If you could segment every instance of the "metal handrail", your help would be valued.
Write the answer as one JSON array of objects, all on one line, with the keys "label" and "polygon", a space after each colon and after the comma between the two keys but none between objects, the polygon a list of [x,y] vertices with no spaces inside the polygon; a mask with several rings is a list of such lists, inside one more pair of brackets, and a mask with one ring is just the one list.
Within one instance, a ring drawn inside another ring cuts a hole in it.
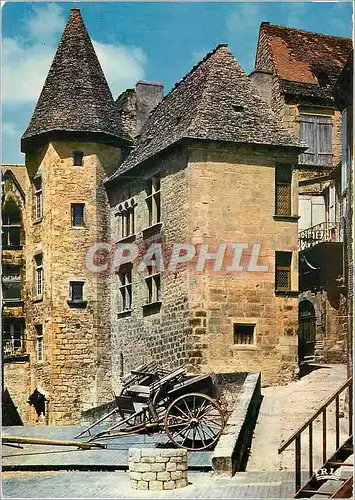
[{"label": "metal handrail", "polygon": [[305,250],[311,248],[316,245],[320,243],[331,242],[341,242],[340,226],[340,222],[322,222],[304,230],[300,231],[298,235],[299,245],[299,251]]},{"label": "metal handrail", "polygon": [[309,435],[309,479],[313,474],[313,422],[318,416],[322,415],[322,430],[323,438],[322,455],[323,463],[325,463],[327,459],[326,452],[327,445],[326,416],[326,411],[329,405],[335,401],[335,415],[336,449],[338,449],[340,445],[339,404],[339,397],[344,390],[348,389],[349,419],[349,423],[348,432],[351,437],[353,430],[352,422],[353,412],[353,396],[352,392],[353,386],[353,379],[351,376],[333,395],[329,397],[323,405],[297,430],[285,441],[281,445],[278,449],[279,455],[295,441],[295,459],[296,491],[298,491],[301,485],[301,435],[308,427]]}]

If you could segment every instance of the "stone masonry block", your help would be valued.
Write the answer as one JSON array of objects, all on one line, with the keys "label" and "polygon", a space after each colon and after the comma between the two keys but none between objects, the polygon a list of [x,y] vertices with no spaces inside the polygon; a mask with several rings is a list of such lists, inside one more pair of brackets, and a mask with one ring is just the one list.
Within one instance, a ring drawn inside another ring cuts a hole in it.
[{"label": "stone masonry block", "polygon": [[164,490],[171,490],[175,489],[176,485],[175,481],[167,481],[163,483]]},{"label": "stone masonry block", "polygon": [[185,462],[181,462],[183,463],[177,463],[176,466],[176,470],[186,470],[187,466]]},{"label": "stone masonry block", "polygon": [[148,456],[143,456],[140,461],[140,463],[147,463],[154,464],[156,461],[156,457]]},{"label": "stone masonry block", "polygon": [[146,473],[142,473],[142,479],[145,481],[155,481],[156,479],[157,474],[154,472],[144,472]]},{"label": "stone masonry block", "polygon": [[149,489],[154,491],[163,490],[163,482],[159,481],[150,481],[149,484]]},{"label": "stone masonry block", "polygon": [[175,457],[171,457],[170,460],[171,463],[175,462],[176,463],[180,463],[186,461],[186,458],[185,458],[181,456],[173,456]]},{"label": "stone masonry block", "polygon": [[157,480],[166,481],[170,481],[171,477],[171,476],[170,472],[159,472],[161,473],[157,473]]},{"label": "stone masonry block", "polygon": [[163,463],[152,463],[151,466],[151,471],[154,472],[164,472],[165,470],[165,464]]},{"label": "stone masonry block", "polygon": [[138,489],[143,490],[148,490],[149,488],[149,483],[146,481],[139,481],[138,484]]},{"label": "stone masonry block", "polygon": [[177,463],[173,462],[168,462],[166,465],[166,471],[173,472],[171,471],[176,471],[177,469]]},{"label": "stone masonry block", "polygon": [[165,463],[169,461],[169,457],[167,456],[161,457],[163,456],[157,456],[156,459],[156,463],[162,463],[166,462]]},{"label": "stone masonry block", "polygon": [[159,456],[161,451],[160,449],[144,448],[140,450],[142,458],[143,457],[154,457]]},{"label": "stone masonry block", "polygon": [[132,479],[131,484],[132,489],[137,489],[138,487],[138,481],[134,480],[133,481]]},{"label": "stone masonry block", "polygon": [[135,471],[138,472],[150,472],[151,470],[151,464],[147,463],[139,463],[135,464]]},{"label": "stone masonry block", "polygon": [[129,475],[130,479],[138,481],[142,480],[142,474],[144,473],[136,472],[130,472]]},{"label": "stone masonry block", "polygon": [[173,480],[182,479],[183,477],[182,475],[183,471],[172,471],[171,474],[171,479]]},{"label": "stone masonry block", "polygon": [[188,483],[187,479],[183,478],[184,479],[180,479],[176,480],[176,488],[182,488],[187,486],[188,484]]}]

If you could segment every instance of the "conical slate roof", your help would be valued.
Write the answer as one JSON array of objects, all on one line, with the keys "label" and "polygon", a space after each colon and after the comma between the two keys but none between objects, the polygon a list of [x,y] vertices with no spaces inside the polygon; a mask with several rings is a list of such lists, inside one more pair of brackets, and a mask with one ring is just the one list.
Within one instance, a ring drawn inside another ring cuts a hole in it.
[{"label": "conical slate roof", "polygon": [[221,44],[188,73],[163,100],[157,107],[148,120],[131,153],[109,180],[113,179],[183,138],[191,138],[222,141],[244,144],[270,145],[303,148],[297,139],[290,134],[259,95],[256,88],[235,59],[226,44]]},{"label": "conical slate roof", "polygon": [[126,138],[121,126],[119,115],[106,80],[85,26],[79,9],[73,7],[62,37],[29,125],[22,138],[22,144],[26,145],[26,139],[52,131],[63,131],[108,134],[115,137]]}]

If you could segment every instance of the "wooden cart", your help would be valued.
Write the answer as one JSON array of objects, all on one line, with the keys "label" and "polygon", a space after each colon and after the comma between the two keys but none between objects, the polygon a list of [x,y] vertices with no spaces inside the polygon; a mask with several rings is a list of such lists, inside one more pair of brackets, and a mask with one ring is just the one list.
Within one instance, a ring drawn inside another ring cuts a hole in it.
[{"label": "wooden cart", "polygon": [[[225,423],[225,413],[220,398],[220,392],[216,383],[214,374],[205,374],[193,377],[187,376],[184,367],[171,371],[160,369],[153,363],[149,363],[134,370],[126,378],[120,395],[115,397],[116,407],[107,414],[78,434],[76,438],[89,435],[89,442],[98,441],[102,442],[107,439],[138,433],[147,433],[164,432],[174,445],[191,450],[205,450],[215,445],[223,430]],[[119,417],[118,421],[103,431],[92,434],[93,428],[115,415]]]}]

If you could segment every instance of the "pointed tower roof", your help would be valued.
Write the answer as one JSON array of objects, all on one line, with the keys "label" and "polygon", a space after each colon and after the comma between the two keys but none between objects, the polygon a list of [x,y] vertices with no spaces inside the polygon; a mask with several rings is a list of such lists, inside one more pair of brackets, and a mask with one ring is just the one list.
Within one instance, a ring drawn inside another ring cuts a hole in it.
[{"label": "pointed tower roof", "polygon": [[226,44],[221,44],[188,73],[163,100],[157,107],[148,120],[131,153],[109,180],[114,178],[182,139],[200,139],[222,141],[243,144],[254,144],[303,148],[299,141],[289,133],[258,93],[257,89],[233,56]]},{"label": "pointed tower roof", "polygon": [[119,114],[91,41],[78,8],[73,8],[61,39],[44,85],[29,125],[22,138],[22,151],[26,152],[30,144],[45,134],[61,131],[89,134],[93,133],[100,134],[103,140],[129,139],[123,131],[121,126]]}]

